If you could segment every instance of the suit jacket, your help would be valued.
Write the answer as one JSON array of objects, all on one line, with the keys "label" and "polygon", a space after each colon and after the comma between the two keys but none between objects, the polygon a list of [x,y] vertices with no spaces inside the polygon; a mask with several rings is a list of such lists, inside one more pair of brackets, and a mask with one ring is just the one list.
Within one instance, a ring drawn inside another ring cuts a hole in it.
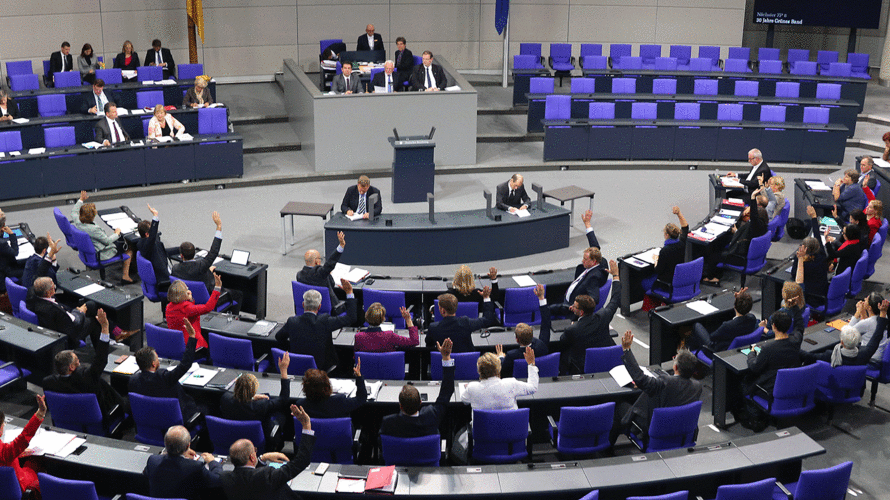
[{"label": "suit jacket", "polygon": [[333,279],[330,274],[341,257],[341,252],[334,250],[327,258],[324,264],[320,266],[305,266],[296,274],[296,280],[301,283],[308,285],[322,287],[327,287],[329,292],[332,308],[337,308],[341,301],[337,296],[334,289],[335,285]]},{"label": "suit jacket", "polygon": [[106,139],[111,143],[130,141],[130,137],[119,118],[114,119],[120,128],[123,135],[123,141],[116,141],[108,123],[107,118],[103,117],[96,122],[95,129],[95,141],[101,143]]},{"label": "suit jacket", "polygon": [[492,326],[497,322],[494,313],[494,305],[492,301],[483,302],[483,318],[472,318],[452,316],[444,317],[441,321],[432,323],[426,332],[426,347],[435,348],[437,342],[442,343],[447,337],[453,341],[453,352],[467,352],[475,350],[471,334],[475,331]]},{"label": "suit jacket", "polygon": [[[49,76],[51,80],[55,72],[62,72],[62,61],[63,56],[60,50],[51,54]],[[76,70],[73,63],[73,55],[69,53],[65,58],[65,71],[71,71]]]},{"label": "suit jacket", "polygon": [[136,244],[138,252],[147,260],[151,262],[155,277],[158,284],[170,281],[170,275],[168,269],[168,260],[166,250],[161,241],[158,231],[159,221],[153,219],[149,230],[148,237],[138,239]]},{"label": "suit jacket", "polygon": [[410,78],[411,73],[415,64],[412,52],[406,48],[402,53],[400,58],[399,51],[396,51],[393,55],[393,60],[396,65],[395,71],[403,76],[403,80]]},{"label": "suit jacket", "polygon": [[118,54],[115,58],[113,64],[113,68],[124,70],[136,70],[140,65],[140,60],[138,55],[135,51],[131,53],[131,61],[129,65],[125,64],[126,55],[123,52]]},{"label": "suit jacket", "polygon": [[[81,103],[81,112],[85,114],[90,114],[89,109],[97,106],[96,96],[93,92],[89,92],[83,96]],[[103,93],[107,102],[118,104],[115,98],[109,93],[103,90]],[[100,107],[97,107],[97,114],[104,113],[104,109]]]},{"label": "suit jacket", "polygon": [[[341,212],[345,214],[347,211],[352,210],[353,212],[357,211],[359,202],[359,194],[357,185],[351,185],[347,190],[341,203]],[[380,190],[373,186],[369,186],[366,196],[368,197],[368,203],[371,195],[376,194],[378,195],[378,199],[374,206],[374,211],[375,215],[380,215],[382,212],[382,196],[380,196]]]},{"label": "suit jacket", "polygon": [[311,418],[343,418],[349,416],[351,412],[362,406],[367,401],[367,388],[365,383],[363,377],[356,377],[355,381],[356,387],[355,397],[349,397],[343,394],[337,393],[332,394],[331,396],[320,401],[311,401],[306,398],[298,398],[295,402],[296,406],[301,406]]},{"label": "suit jacket", "polygon": [[219,476],[222,471],[222,465],[215,460],[205,466],[204,460],[194,460],[181,456],[171,456],[166,454],[150,455],[143,473],[147,478],[149,483],[149,494],[156,498],[183,498],[189,500],[197,500],[206,489],[220,487]]},{"label": "suit jacket", "polygon": [[[114,233],[108,234],[103,230],[94,222],[89,224],[80,222],[79,213],[84,201],[79,200],[72,208],[70,218],[74,227],[88,234],[100,259],[105,260],[112,258],[118,253],[115,241],[119,239],[118,235]],[[104,118],[99,121],[107,124]]]},{"label": "suit jacket", "polygon": [[[40,297],[31,297],[25,301],[28,309],[37,315],[39,326],[64,334],[68,337],[68,348],[71,349],[75,348],[80,340],[93,333],[93,330],[99,326],[94,318],[85,317],[82,328],[78,327],[68,314],[66,308],[60,304]],[[72,313],[76,315],[82,314],[78,311]]]},{"label": "suit jacket", "polygon": [[417,416],[410,416],[401,412],[383,417],[381,425],[380,434],[406,438],[420,437],[434,434],[438,434],[442,416],[445,412],[446,407],[454,392],[454,380],[455,366],[443,366],[443,378],[438,396],[434,404],[423,405],[420,409]]},{"label": "suit jacket", "polygon": [[[426,79],[425,66],[422,64],[414,66],[411,74],[410,83],[413,90],[418,91],[424,90],[426,87],[425,83]],[[430,67],[431,69],[432,75],[435,79],[436,85],[440,90],[444,90],[447,86],[447,78],[445,73],[441,66],[433,63]]]},{"label": "suit jacket", "polygon": [[364,93],[364,86],[361,81],[360,75],[358,73],[350,74],[348,88],[346,82],[346,77],[342,74],[335,75],[332,84],[332,90],[337,93],[342,94],[348,91],[355,93]]},{"label": "suit jacket", "polygon": [[759,354],[753,350],[748,354],[747,363],[750,372],[747,377],[745,390],[746,394],[753,394],[755,390],[754,384],[758,385],[771,394],[774,386],[777,373],[779,369],[801,367],[800,345],[805,327],[802,318],[802,310],[794,307],[793,330],[788,338],[776,340],[763,346]]},{"label": "suit jacket", "polygon": [[205,257],[199,258],[195,258],[191,260],[178,263],[172,268],[171,276],[186,280],[203,282],[207,288],[208,293],[212,293],[215,286],[215,280],[210,268],[218,255],[221,244],[221,238],[214,237],[211,247]]},{"label": "suit jacket", "polygon": [[758,321],[753,314],[749,313],[742,316],[737,316],[725,322],[715,331],[710,333],[710,347],[714,352],[718,352],[726,350],[734,339],[739,336],[751,334],[758,326]]},{"label": "suit jacket", "polygon": [[18,243],[18,238],[14,235],[1,234],[0,237],[0,274],[5,275],[11,269],[17,267]]},{"label": "suit jacket", "polygon": [[866,206],[868,202],[860,184],[852,184],[850,185],[842,184],[840,188],[840,194],[836,202],[838,217],[846,221],[852,213],[863,210]]},{"label": "suit jacket", "polygon": [[583,373],[587,348],[600,347],[607,347],[616,345],[609,332],[609,325],[618,308],[620,300],[621,282],[616,280],[612,285],[610,302],[598,311],[588,316],[584,316],[564,330],[560,340],[561,344],[560,373],[578,374]]},{"label": "suit jacket", "polygon": [[[506,378],[513,377],[513,371],[516,360],[524,359],[524,348],[520,347],[506,351],[504,358],[501,361],[501,378]],[[541,339],[537,338],[533,338],[530,345],[535,353],[535,357],[538,358],[549,354],[548,343]],[[541,311],[542,317],[546,313],[549,317],[549,309],[546,307],[541,307]]]},{"label": "suit jacket", "polygon": [[338,364],[338,358],[333,343],[331,333],[342,328],[354,324],[357,318],[357,306],[355,298],[347,298],[346,302],[347,316],[332,316],[328,314],[321,314],[307,313],[289,318],[284,326],[275,336],[280,348],[298,354],[313,355],[317,368],[329,371]]},{"label": "suit jacket", "polygon": [[[578,295],[587,295],[598,301],[599,297],[599,290],[608,280],[608,265],[605,259],[602,259],[599,265],[590,269],[572,290],[568,300],[564,303],[570,306]],[[595,235],[595,231],[592,230],[586,233],[589,247],[601,248]],[[575,280],[585,272],[585,268],[580,264],[576,267],[575,274]]]},{"label": "suit jacket", "polygon": [[657,408],[681,406],[700,400],[702,389],[700,382],[692,379],[669,375],[659,370],[656,371],[657,377],[650,377],[641,370],[631,350],[625,350],[622,356],[623,362],[637,387],[643,392],[622,420],[623,425],[629,425],[631,421],[636,422],[646,434],[648,430],[653,411]]},{"label": "suit jacket", "polygon": [[673,276],[677,265],[685,262],[685,255],[686,241],[689,231],[688,225],[681,227],[681,233],[680,237],[676,242],[665,244],[659,253],[658,261],[655,266],[655,272],[658,280],[668,284],[672,283]]},{"label": "suit jacket", "polygon": [[40,277],[50,277],[54,283],[58,283],[56,275],[57,270],[57,266],[52,264],[50,261],[39,255],[33,254],[26,260],[24,272],[22,278],[22,286],[30,289],[36,279]]},{"label": "suit jacket", "polygon": [[220,403],[220,417],[232,420],[244,421],[259,420],[265,425],[273,413],[284,411],[289,408],[290,402],[290,379],[280,379],[280,391],[278,397],[271,397],[268,399],[261,399],[253,400],[246,404],[237,401],[234,396],[234,392],[225,391],[222,396]]},{"label": "suit jacket", "polygon": [[496,208],[501,210],[508,211],[510,207],[518,208],[524,205],[529,205],[530,199],[524,188],[524,185],[516,189],[513,196],[509,195],[510,191],[509,182],[505,182],[498,185],[496,189]]},{"label": "suit jacket", "polygon": [[100,341],[95,346],[95,358],[91,364],[82,364],[68,376],[62,376],[55,373],[44,378],[42,384],[44,390],[68,394],[95,394],[103,416],[107,417],[115,406],[122,403],[123,399],[102,377],[103,371],[107,363],[109,350],[109,343]]},{"label": "suit jacket", "polygon": [[268,466],[259,466],[255,468],[245,467],[236,467],[233,471],[220,474],[220,482],[228,500],[291,500],[295,496],[287,484],[291,479],[295,477],[309,465],[313,446],[316,439],[315,435],[303,434],[295,457],[280,468],[275,468]]},{"label": "suit jacket", "polygon": [[[371,91],[376,87],[386,87],[385,72],[378,72],[372,80]],[[398,73],[394,72],[392,75],[393,85],[393,92],[399,92],[404,91],[403,79],[399,77]]]},{"label": "suit jacket", "polygon": [[739,173],[739,182],[744,185],[745,185],[749,192],[753,191],[759,188],[760,184],[758,177],[762,174],[764,179],[764,186],[772,175],[771,171],[766,161],[762,161],[760,165],[756,169],[755,173],[751,178],[751,180],[747,180],[748,174],[751,171],[745,174]]},{"label": "suit jacket", "polygon": [[20,113],[19,108],[16,102],[12,98],[7,98],[7,114],[13,118],[17,118],[20,117]]},{"label": "suit jacket", "polygon": [[[199,104],[197,93],[194,86],[189,88],[189,89],[183,99],[183,106],[189,106],[192,104]],[[214,102],[211,94],[209,88],[204,88],[201,94],[202,99],[204,104],[213,104]]]},{"label": "suit jacket", "polygon": [[367,34],[364,34],[358,37],[356,51],[384,50],[385,48],[383,43],[382,36],[378,33],[373,34],[374,44],[372,48],[369,44]]},{"label": "suit jacket", "polygon": [[[162,59],[167,65],[164,69],[165,73],[175,79],[176,70],[175,72],[176,66],[173,57],[169,49],[162,47],[160,50]],[[153,47],[147,51],[144,61],[145,65],[148,66],[155,63],[155,51]]]},{"label": "suit jacket", "polygon": [[155,372],[139,371],[130,378],[128,385],[129,392],[151,397],[164,398],[178,398],[183,418],[187,420],[198,411],[197,405],[192,397],[186,393],[178,380],[187,372],[193,362],[197,338],[190,338],[186,345],[182,360],[175,368],[169,370],[165,369],[159,369]]}]

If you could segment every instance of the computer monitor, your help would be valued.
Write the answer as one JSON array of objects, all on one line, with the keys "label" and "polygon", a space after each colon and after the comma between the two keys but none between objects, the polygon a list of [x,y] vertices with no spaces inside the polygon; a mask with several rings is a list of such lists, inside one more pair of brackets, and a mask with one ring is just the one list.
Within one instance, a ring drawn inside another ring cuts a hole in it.
[{"label": "computer monitor", "polygon": [[232,250],[231,262],[234,264],[241,265],[247,265],[249,261],[250,252],[241,250]]}]

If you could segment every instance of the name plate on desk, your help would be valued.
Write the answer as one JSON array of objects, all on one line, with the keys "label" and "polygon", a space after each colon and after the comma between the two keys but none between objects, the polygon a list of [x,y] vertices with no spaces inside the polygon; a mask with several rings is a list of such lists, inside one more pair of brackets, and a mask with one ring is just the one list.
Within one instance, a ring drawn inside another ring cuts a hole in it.
[{"label": "name plate on desk", "polygon": [[401,140],[393,142],[394,146],[401,147],[426,147],[435,146],[435,142],[431,140],[425,139],[420,140]]}]

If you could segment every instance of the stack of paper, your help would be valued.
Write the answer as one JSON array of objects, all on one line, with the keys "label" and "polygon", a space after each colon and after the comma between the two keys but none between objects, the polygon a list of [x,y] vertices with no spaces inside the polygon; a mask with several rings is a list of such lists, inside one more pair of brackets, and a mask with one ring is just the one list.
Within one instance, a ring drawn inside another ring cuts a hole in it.
[{"label": "stack of paper", "polygon": [[182,141],[189,141],[194,140],[194,137],[190,134],[186,133],[182,133],[177,137]]},{"label": "stack of paper", "polygon": [[[89,141],[91,142],[84,143],[81,145],[88,149],[96,149],[102,146],[102,144],[98,142],[93,141]],[[0,157],[2,157],[2,153],[0,153]]]},{"label": "stack of paper", "polygon": [[633,256],[634,258],[645,262],[649,264],[655,264],[655,257],[659,255],[661,249],[660,247],[656,247]]},{"label": "stack of paper", "polygon": [[706,315],[718,311],[716,307],[703,300],[698,300],[686,304],[687,307],[699,313],[699,314]]},{"label": "stack of paper", "polygon": [[127,375],[131,375],[136,373],[139,369],[136,360],[135,356],[130,355],[124,361],[114,368],[113,372]]},{"label": "stack of paper", "polygon": [[735,177],[731,177],[725,176],[721,178],[721,182],[723,187],[736,188],[742,188],[744,187],[739,180]]},{"label": "stack of paper", "polygon": [[79,438],[74,434],[64,433],[49,430],[45,428],[40,428],[30,442],[29,447],[33,452],[33,455],[44,455],[46,454],[64,457],[68,455],[85,442],[85,439]]},{"label": "stack of paper", "polygon": [[214,103],[207,106],[210,108],[222,107],[224,106],[226,106],[222,103],[216,102],[218,103]]},{"label": "stack of paper", "polygon": [[12,122],[19,124],[28,123],[30,120],[27,118],[14,118],[16,119],[12,119]]},{"label": "stack of paper", "polygon": [[517,285],[521,287],[525,287],[536,286],[537,283],[535,281],[531,276],[513,276],[513,280],[517,283]]},{"label": "stack of paper", "polygon": [[335,267],[330,274],[333,279],[336,286],[340,287],[340,278],[345,279],[351,283],[357,283],[370,275],[370,271],[356,267],[354,268],[344,264],[337,263]]},{"label": "stack of paper", "polygon": [[102,220],[113,229],[120,229],[122,233],[128,233],[136,231],[138,224],[133,220],[124,212],[117,212],[101,216]]},{"label": "stack of paper", "polygon": [[162,85],[176,85],[177,83],[175,80],[171,79],[166,79],[168,80],[163,80],[156,83],[160,83]]},{"label": "stack of paper", "polygon": [[352,215],[345,215],[345,217],[352,221],[364,219],[364,214],[359,214],[355,213]]},{"label": "stack of paper", "polygon": [[105,290],[105,287],[97,283],[93,283],[74,290],[75,294],[85,297]]},{"label": "stack of paper", "polygon": [[118,112],[118,115],[129,115],[130,113],[130,111],[125,108],[119,107],[117,108]]},{"label": "stack of paper", "polygon": [[184,385],[204,387],[218,372],[218,370],[202,368],[198,364],[193,364],[185,375],[181,378],[179,382]]},{"label": "stack of paper", "polygon": [[137,74],[136,70],[123,70],[121,71],[123,79],[124,78],[129,79],[135,78]]},{"label": "stack of paper", "polygon": [[822,181],[805,181],[806,185],[812,190],[828,191],[833,189],[827,185]]},{"label": "stack of paper", "polygon": [[736,219],[730,216],[720,215],[718,214],[711,218],[710,222],[723,225],[730,226],[734,224]]},{"label": "stack of paper", "polygon": [[521,210],[516,210],[510,213],[517,216],[520,218],[524,218],[527,217],[531,215],[529,211],[527,209]]},{"label": "stack of paper", "polygon": [[19,260],[23,260],[35,254],[34,247],[27,239],[23,238],[18,238],[18,253],[16,257]]}]

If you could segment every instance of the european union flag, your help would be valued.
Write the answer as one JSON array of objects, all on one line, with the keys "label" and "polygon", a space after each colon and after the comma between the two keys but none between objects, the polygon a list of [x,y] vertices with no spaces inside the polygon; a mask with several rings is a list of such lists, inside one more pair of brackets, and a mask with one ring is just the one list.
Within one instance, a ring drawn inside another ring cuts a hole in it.
[{"label": "european union flag", "polygon": [[498,34],[502,34],[507,24],[508,17],[509,11],[509,0],[496,0],[495,11],[495,26]]}]

